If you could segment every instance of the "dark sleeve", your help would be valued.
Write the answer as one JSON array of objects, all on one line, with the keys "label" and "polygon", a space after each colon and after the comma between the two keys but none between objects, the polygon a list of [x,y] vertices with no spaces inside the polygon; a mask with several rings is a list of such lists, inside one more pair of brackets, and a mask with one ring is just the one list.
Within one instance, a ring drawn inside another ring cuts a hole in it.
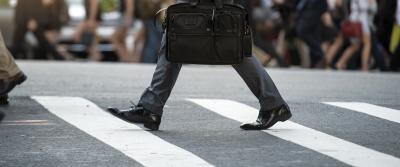
[{"label": "dark sleeve", "polygon": [[327,11],[328,9],[328,5],[326,0],[313,0],[315,1],[316,9],[318,9],[318,13],[321,15]]}]

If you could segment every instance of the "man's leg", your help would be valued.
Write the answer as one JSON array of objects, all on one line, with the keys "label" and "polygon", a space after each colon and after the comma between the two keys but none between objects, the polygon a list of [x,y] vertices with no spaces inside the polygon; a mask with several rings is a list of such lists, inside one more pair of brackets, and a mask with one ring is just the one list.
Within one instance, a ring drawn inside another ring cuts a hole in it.
[{"label": "man's leg", "polygon": [[13,57],[7,49],[4,42],[3,38],[0,31],[0,105],[7,105],[8,103],[8,95],[7,95],[15,86],[20,84],[25,81],[27,77],[23,74],[16,64],[13,58]]},{"label": "man's leg", "polygon": [[139,104],[151,112],[155,114],[162,115],[164,106],[175,84],[180,71],[183,64],[169,62],[166,58],[166,54],[165,35],[162,40],[161,47],[158,57],[159,57],[156,69],[153,76],[150,86],[146,89],[139,100]]},{"label": "man's leg", "polygon": [[158,57],[159,57],[156,69],[154,73],[150,86],[145,90],[140,99],[138,106],[134,106],[129,109],[125,110],[121,110],[116,108],[108,108],[108,111],[115,116],[121,119],[131,123],[141,123],[147,128],[151,130],[158,130],[161,122],[161,117],[163,113],[163,108],[174,86],[180,71],[182,65],[178,63],[172,63],[166,60],[165,35],[161,43],[161,48]]},{"label": "man's leg", "polygon": [[7,49],[6,47],[2,36],[0,32],[0,80],[5,79],[7,79],[16,75],[21,72],[17,65],[16,65],[13,57]]},{"label": "man's leg", "polygon": [[259,100],[260,106],[262,111],[267,111],[281,106],[286,104],[286,103],[281,96],[279,92],[274,83],[264,68],[254,56],[250,57],[245,57],[242,63],[233,66],[234,68],[245,82],[252,92],[257,98]]},{"label": "man's leg", "polygon": [[233,66],[238,73],[242,78],[253,93],[258,99],[260,104],[260,110],[259,115],[256,121],[251,123],[245,123],[241,125],[241,128],[245,130],[262,130],[267,129],[271,127],[279,121],[286,121],[291,117],[291,113],[289,108],[285,101],[284,101],[274,83],[266,71],[254,56],[244,58],[243,62],[239,64]]}]

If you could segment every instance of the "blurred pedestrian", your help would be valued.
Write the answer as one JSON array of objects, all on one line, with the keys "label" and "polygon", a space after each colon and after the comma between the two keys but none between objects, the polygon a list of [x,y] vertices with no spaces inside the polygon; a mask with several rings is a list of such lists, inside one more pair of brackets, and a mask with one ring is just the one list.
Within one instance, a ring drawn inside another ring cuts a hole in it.
[{"label": "blurred pedestrian", "polygon": [[100,61],[103,59],[103,55],[99,51],[98,47],[99,39],[98,41],[96,30],[98,25],[101,20],[101,12],[100,5],[98,1],[99,0],[84,0],[85,12],[86,13],[85,20],[81,21],[75,29],[74,36],[73,34],[73,39],[77,42],[81,44],[85,47],[85,50],[88,54],[88,59],[92,61]]},{"label": "blurred pedestrian", "polygon": [[398,4],[397,1],[399,0],[379,0],[378,2],[377,23],[377,37],[379,41],[379,42],[383,47],[387,53],[391,53],[390,48],[390,44],[392,32],[394,26],[396,22],[396,10]]},{"label": "blurred pedestrian", "polygon": [[397,6],[396,10],[395,19],[395,23],[393,27],[393,31],[391,37],[390,50],[392,54],[391,60],[391,64],[390,66],[391,70],[396,71],[400,71],[400,0],[397,0],[397,2],[396,6]]},{"label": "blurred pedestrian", "polygon": [[373,25],[373,20],[375,15],[377,11],[377,4],[375,0],[351,0],[351,12],[349,18],[350,21],[354,23],[359,23],[361,26],[361,37],[351,37],[351,44],[345,51],[336,64],[336,69],[342,70],[347,68],[347,64],[349,60],[362,46],[361,61],[361,70],[365,72],[369,70],[369,65],[371,50],[371,33]]},{"label": "blurred pedestrian", "polygon": [[0,31],[0,105],[6,105],[9,103],[8,100],[8,93],[13,90],[16,85],[19,85],[23,83],[27,78],[23,72],[19,69],[14,60],[13,57],[7,49],[4,42],[3,38]]},{"label": "blurred pedestrian", "polygon": [[38,42],[38,46],[41,53],[35,55],[35,59],[48,59],[50,58],[58,60],[62,60],[65,58],[57,51],[55,43],[50,40],[51,34],[46,34],[46,32],[57,31],[61,28],[63,17],[61,13],[62,10],[66,10],[65,5],[63,1],[47,0],[22,0],[18,1],[15,9],[15,23],[16,27],[13,38],[12,51],[13,55],[18,58],[25,57],[23,51],[24,51],[23,47],[25,36],[27,32],[32,32]]},{"label": "blurred pedestrian", "polygon": [[253,34],[254,40],[254,44],[272,58],[276,60],[279,66],[285,67],[287,65],[282,58],[278,53],[274,44],[273,45],[273,40],[278,36],[281,29],[282,21],[281,17],[279,12],[274,9],[275,3],[284,3],[276,0],[260,0],[258,1],[251,1],[254,3],[250,6],[252,9],[248,11],[253,11],[252,16],[253,14],[253,18],[254,23],[253,28],[254,36]]},{"label": "blurred pedestrian", "polygon": [[[137,106],[133,106],[129,109],[125,110],[120,110],[117,108],[109,108],[108,111],[115,116],[130,123],[137,123],[144,124],[145,127],[151,130],[158,130],[160,125],[164,107],[175,84],[182,66],[182,64],[170,62],[166,58],[166,37],[164,34],[158,54],[158,59],[157,66],[150,85],[144,92],[141,97]],[[232,65],[232,66],[242,78],[256,97],[257,97],[261,107],[258,118],[255,122],[243,124],[239,127],[245,130],[262,130],[270,128],[279,121],[287,121],[291,116],[291,112],[286,102],[284,101],[274,83],[259,61],[253,56],[249,57],[245,57],[243,61],[239,64]],[[178,0],[177,3],[190,3],[190,0]],[[248,1],[240,0],[241,3],[244,7]],[[211,0],[203,0],[205,1],[212,2]],[[223,0],[225,2],[231,0]]]},{"label": "blurred pedestrian", "polygon": [[324,53],[321,47],[321,16],[328,10],[328,5],[326,0],[299,0],[296,7],[298,15],[297,22],[297,36],[307,44],[309,48],[310,53],[311,65],[311,69],[321,65],[324,57]]},{"label": "blurred pedestrian", "polygon": [[299,39],[296,33],[297,23],[297,12],[296,8],[297,0],[273,0],[276,1],[283,1],[275,4],[274,8],[278,10],[282,19],[282,30],[278,36],[277,47],[277,51],[280,55],[284,57],[284,61],[289,65],[300,65],[306,68],[310,67],[310,59],[309,50],[306,45],[303,41]]},{"label": "blurred pedestrian", "polygon": [[[347,16],[346,10],[347,12],[348,10],[347,8],[348,0],[328,0],[330,8],[329,12],[333,23],[333,26],[338,30],[340,30],[341,26],[341,24]],[[335,38],[326,51],[325,57],[326,63],[326,68],[332,68],[332,67],[334,60],[335,56],[336,57],[344,42],[344,39],[340,31],[338,31],[336,36]]]},{"label": "blurred pedestrian", "polygon": [[160,29],[156,26],[155,21],[157,19],[156,13],[161,9],[161,5],[163,4],[165,0],[138,0],[138,14],[143,23],[143,28],[141,32],[143,37],[144,42],[140,62],[145,63],[156,63],[157,61],[157,54],[161,39],[162,39],[162,33]]},{"label": "blurred pedestrian", "polygon": [[120,0],[119,7],[120,5],[121,20],[120,24],[112,35],[110,40],[112,44],[116,51],[118,57],[120,61],[127,62],[132,62],[134,61],[134,57],[132,57],[132,54],[130,54],[127,48],[126,43],[125,41],[133,22],[134,11],[135,7],[135,0]]},{"label": "blurred pedestrian", "polygon": [[64,59],[71,59],[71,57],[68,53],[64,52],[61,52],[58,48],[58,41],[62,27],[68,23],[70,18],[69,19],[68,7],[65,1],[66,0],[44,0],[42,2],[46,10],[44,12],[48,18],[46,24],[44,24],[45,34],[46,37],[51,44],[55,46],[58,52],[62,57]]}]

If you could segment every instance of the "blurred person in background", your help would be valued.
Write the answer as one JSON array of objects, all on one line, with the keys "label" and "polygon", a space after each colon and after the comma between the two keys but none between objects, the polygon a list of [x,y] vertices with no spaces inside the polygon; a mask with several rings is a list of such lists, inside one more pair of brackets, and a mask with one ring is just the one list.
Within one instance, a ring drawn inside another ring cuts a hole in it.
[{"label": "blurred person in background", "polygon": [[15,22],[16,28],[14,32],[13,39],[12,48],[13,55],[19,58],[25,57],[23,46],[27,32],[32,32],[37,40],[40,53],[35,54],[34,58],[39,59],[52,59],[61,60],[66,59],[57,51],[56,46],[57,35],[61,27],[68,19],[65,2],[62,0],[21,0],[17,2],[15,10]]},{"label": "blurred person in background", "polygon": [[86,47],[86,51],[88,54],[88,59],[92,61],[100,61],[103,59],[103,55],[99,52],[98,46],[99,40],[97,36],[96,31],[98,25],[101,20],[101,12],[100,5],[98,1],[99,0],[84,0],[85,11],[86,15],[85,20],[79,23],[75,30],[73,37],[74,41],[81,44]]},{"label": "blurred person in background", "polygon": [[156,13],[160,10],[163,3],[172,3],[168,0],[138,0],[137,7],[139,18],[143,21],[143,26],[138,35],[138,39],[143,40],[143,46],[140,57],[140,62],[145,63],[156,63],[158,58],[157,55],[162,37],[162,33],[155,23],[157,18]]},{"label": "blurred person in background", "polygon": [[392,54],[391,60],[390,69],[394,71],[400,71],[400,0],[397,0],[395,18],[395,22],[391,36],[390,51]]},{"label": "blurred person in background", "polygon": [[121,21],[119,26],[117,27],[110,40],[112,44],[116,51],[118,57],[120,61],[125,62],[134,62],[138,60],[135,60],[131,53],[129,53],[127,46],[125,41],[133,22],[134,16],[135,2],[137,1],[133,0],[119,0],[120,12],[122,15]]},{"label": "blurred person in background", "polygon": [[297,36],[306,43],[309,48],[310,53],[311,65],[310,63],[311,68],[321,67],[323,63],[324,53],[321,47],[321,17],[325,14],[328,9],[328,5],[326,0],[299,0],[297,3],[296,8],[298,16],[297,17],[297,26],[296,28]]},{"label": "blurred person in background", "polygon": [[[9,103],[8,98],[8,93],[13,90],[16,86],[22,84],[27,78],[25,75],[19,68],[16,64],[13,58],[13,57],[7,49],[3,38],[1,32],[0,33],[0,105],[6,105]],[[0,121],[4,116],[0,110]]]},{"label": "blurred person in background", "polygon": [[296,31],[297,23],[296,17],[297,15],[296,6],[297,0],[283,0],[274,3],[274,8],[279,11],[282,21],[282,29],[279,34],[276,47],[278,53],[282,56],[284,60],[287,65],[299,65],[306,68],[310,66],[309,49],[306,47],[304,42],[298,39]]},{"label": "blurred person in background", "polygon": [[322,48],[325,54],[325,68],[330,68],[332,62],[338,51],[341,47],[343,43],[343,38],[339,31],[340,29],[341,22],[345,19],[346,15],[344,7],[346,6],[344,0],[327,0],[329,9],[322,17],[322,42],[323,40]]},{"label": "blurred person in background", "polygon": [[68,11],[68,7],[65,1],[66,0],[46,0],[41,3],[47,4],[46,5],[49,12],[47,13],[49,14],[51,18],[49,22],[53,22],[51,24],[47,24],[45,27],[46,31],[45,32],[46,37],[49,41],[51,43],[56,46],[56,48],[60,54],[63,58],[64,59],[72,59],[72,56],[71,56],[66,52],[64,48],[59,49],[58,44],[58,40],[60,36],[61,28],[68,23],[70,19]]},{"label": "blurred person in background", "polygon": [[369,71],[369,65],[371,50],[371,44],[372,46],[371,37],[371,30],[373,26],[373,19],[377,11],[377,4],[375,0],[351,0],[351,12],[349,18],[350,21],[354,22],[358,22],[361,24],[362,36],[359,38],[351,38],[351,45],[348,47],[335,65],[337,69],[342,70],[347,68],[347,64],[349,60],[362,46],[361,61],[361,70],[367,72],[365,71]]},{"label": "blurred person in background", "polygon": [[[278,66],[285,67],[287,66],[286,62],[282,58],[275,49],[277,47],[273,44],[277,38],[281,29],[282,21],[280,14],[277,10],[274,9],[275,4],[281,4],[285,1],[281,0],[255,0],[257,1],[252,1],[251,8],[252,13],[253,17],[252,18],[254,22],[253,30],[254,34],[254,40],[255,46],[265,52],[270,58],[262,64],[266,64],[273,59],[277,60]],[[257,57],[261,60],[263,58]]]},{"label": "blurred person in background", "polygon": [[377,23],[377,37],[380,43],[383,47],[385,49],[386,53],[390,53],[390,46],[391,36],[393,31],[392,31],[396,21],[396,16],[397,1],[399,0],[379,0],[378,2]]},{"label": "blurred person in background", "polygon": [[138,18],[141,19],[144,25],[137,32],[134,39],[134,48],[133,52],[135,59],[139,59],[139,62],[150,63],[156,63],[153,61],[157,61],[158,57],[154,54],[158,52],[158,46],[161,44],[156,40],[161,40],[160,38],[161,26],[158,20],[163,20],[164,16],[164,11],[169,5],[174,4],[176,0],[154,0],[150,1],[140,0],[136,0],[138,5],[137,14]]}]

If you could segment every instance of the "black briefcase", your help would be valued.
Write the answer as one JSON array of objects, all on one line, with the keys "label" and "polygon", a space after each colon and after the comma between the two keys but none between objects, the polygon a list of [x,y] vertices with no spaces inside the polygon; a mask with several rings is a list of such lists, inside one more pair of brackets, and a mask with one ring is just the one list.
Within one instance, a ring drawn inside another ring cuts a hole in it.
[{"label": "black briefcase", "polygon": [[172,62],[188,64],[198,64],[225,65],[238,64],[243,61],[244,56],[251,56],[252,45],[251,30],[247,11],[244,7],[234,3],[226,4],[219,0],[195,0],[191,3],[180,3],[169,6],[166,12],[166,52],[167,60]]}]

